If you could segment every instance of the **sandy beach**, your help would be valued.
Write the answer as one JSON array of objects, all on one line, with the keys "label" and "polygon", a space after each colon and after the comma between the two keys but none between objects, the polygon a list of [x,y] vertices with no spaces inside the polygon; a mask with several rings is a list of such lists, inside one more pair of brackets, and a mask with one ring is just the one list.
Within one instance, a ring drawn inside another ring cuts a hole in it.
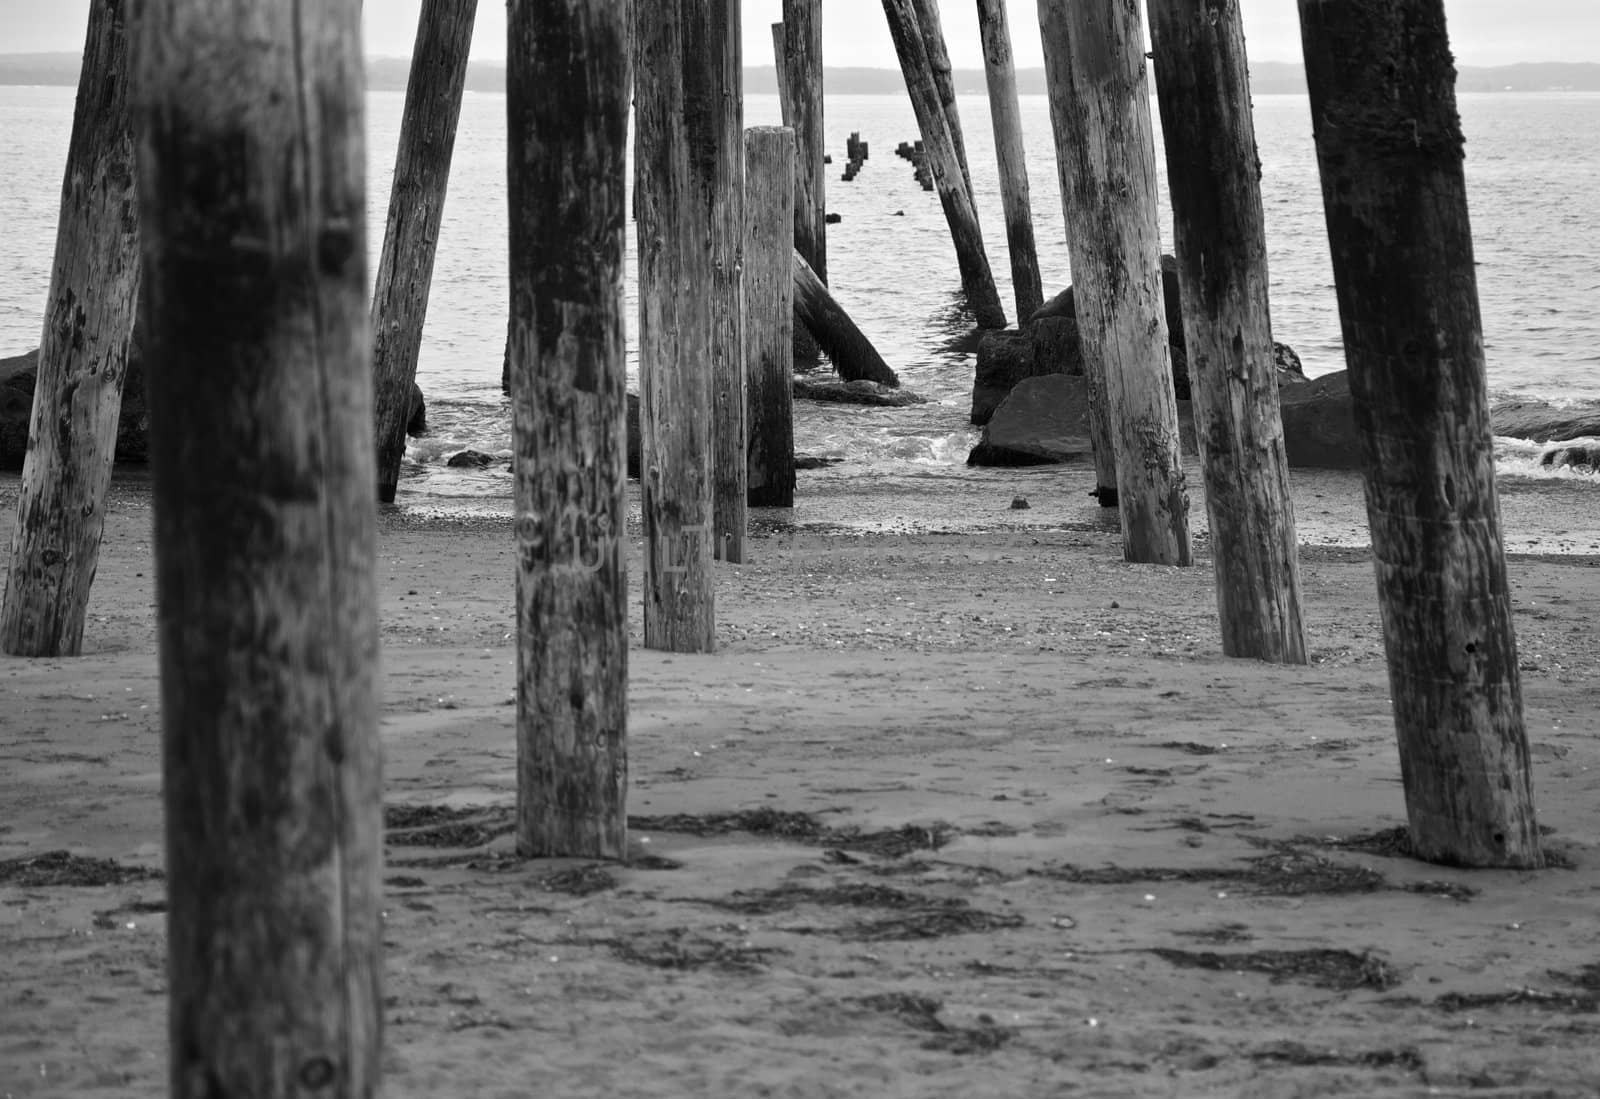
[{"label": "sandy beach", "polygon": [[[1084,469],[846,487],[847,473],[803,474],[796,515],[757,513],[751,564],[718,567],[718,653],[686,657],[641,649],[635,536],[630,707],[632,863],[520,862],[511,853],[514,760],[512,536],[505,518],[391,510],[381,516],[379,554],[387,795],[385,1090],[392,1099],[434,1097],[1413,1096],[1592,1096],[1600,1076],[1600,747],[1593,733],[1600,702],[1600,542],[1591,486],[1544,482],[1502,487],[1536,797],[1554,867],[1538,872],[1460,872],[1404,857],[1404,814],[1370,557],[1361,545],[1358,479],[1296,477],[1297,510],[1318,536],[1301,555],[1311,664],[1287,669],[1220,655],[1207,541],[1190,570],[1123,564],[1116,527],[1087,502]],[[0,661],[0,1097],[156,1097],[167,1091],[159,723],[148,484],[131,476],[115,484],[83,658]],[[0,477],[0,546],[10,547],[18,478]]]}]

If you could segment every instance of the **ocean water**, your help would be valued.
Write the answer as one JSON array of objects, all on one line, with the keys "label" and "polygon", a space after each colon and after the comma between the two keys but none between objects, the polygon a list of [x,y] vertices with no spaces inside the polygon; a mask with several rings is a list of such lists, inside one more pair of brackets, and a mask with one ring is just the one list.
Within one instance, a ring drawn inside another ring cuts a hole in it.
[{"label": "ocean water", "polygon": [[[829,228],[829,273],[833,291],[909,387],[931,401],[911,410],[875,410],[801,403],[797,409],[797,450],[846,460],[827,476],[832,485],[901,484],[921,493],[939,484],[1003,488],[1018,474],[967,470],[962,463],[977,434],[967,424],[974,357],[960,341],[970,331],[949,236],[936,195],[922,190],[893,148],[918,134],[909,102],[900,96],[829,96],[826,107],[828,149],[837,157],[828,174],[828,208],[843,220]],[[1600,218],[1593,201],[1600,192],[1600,94],[1462,95],[1469,189],[1491,390],[1496,398],[1533,397],[1564,404],[1600,404]],[[401,505],[446,510],[503,510],[511,481],[501,464],[470,473],[446,468],[445,458],[467,447],[510,458],[510,413],[499,389],[507,300],[504,96],[469,93],[464,102],[419,368],[419,381],[429,400],[430,435],[411,444],[401,486]],[[1302,96],[1262,96],[1255,101],[1275,336],[1297,349],[1312,376],[1344,368],[1308,104]],[[6,262],[0,265],[0,355],[26,350],[39,341],[74,94],[68,87],[0,87],[0,215],[6,226]],[[1032,95],[1022,100],[1036,231],[1047,296],[1071,283],[1046,100]],[[969,95],[959,103],[989,257],[1008,310],[1014,314],[987,102]],[[404,97],[397,92],[369,95],[369,225],[375,269]],[[1596,482],[1582,474],[1541,469],[1536,446],[1503,439],[1497,451],[1501,477]],[[870,159],[854,183],[840,182],[845,138],[854,131],[871,144]],[[752,95],[746,103],[746,125],[777,124],[777,97]],[[1169,209],[1162,236],[1171,240]]]}]

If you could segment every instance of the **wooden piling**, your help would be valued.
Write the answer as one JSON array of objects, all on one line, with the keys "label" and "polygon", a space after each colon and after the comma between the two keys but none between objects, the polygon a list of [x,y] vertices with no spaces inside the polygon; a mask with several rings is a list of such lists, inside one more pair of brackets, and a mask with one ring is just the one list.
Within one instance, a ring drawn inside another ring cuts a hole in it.
[{"label": "wooden piling", "polygon": [[980,32],[984,53],[987,87],[996,147],[999,182],[1006,225],[1009,255],[1019,325],[1025,323],[1044,303],[1031,210],[1030,188],[1011,40],[1004,0],[976,0]]},{"label": "wooden piling", "polygon": [[374,399],[379,501],[393,502],[406,444],[406,430],[462,98],[478,0],[422,0],[396,156],[386,228],[372,303]]},{"label": "wooden piling", "polygon": [[694,148],[713,160],[708,179],[713,192],[702,200],[709,202],[711,267],[713,296],[711,350],[713,436],[714,558],[737,564],[747,560],[747,508],[746,377],[741,293],[744,234],[744,165],[742,0],[691,0],[701,30],[692,37],[685,79],[689,89],[690,118],[686,119]]},{"label": "wooden piling", "polygon": [[1006,320],[985,251],[977,214],[964,180],[912,0],[883,0],[883,5],[923,140],[927,159],[949,225],[967,300],[980,328],[1004,328]]},{"label": "wooden piling", "polygon": [[685,35],[689,0],[657,0],[635,6],[635,198],[637,211],[642,462],[641,502],[644,530],[644,642],[648,648],[685,652],[708,652],[714,648],[713,526],[711,352],[712,269],[709,248],[715,162],[696,141],[709,140],[709,134],[688,131]]},{"label": "wooden piling", "polygon": [[841,378],[847,381],[865,380],[892,387],[899,386],[899,379],[845,310],[839,304],[796,249],[793,254],[793,292],[796,317],[815,335],[817,342],[833,363]]},{"label": "wooden piling", "polygon": [[1296,531],[1280,412],[1268,298],[1268,267],[1244,35],[1238,0],[1149,0],[1154,58],[1175,226],[1175,245],[1195,421],[1204,472],[1223,651],[1226,655],[1289,663],[1306,663]]},{"label": "wooden piling", "polygon": [[1046,61],[1058,68],[1058,88],[1070,89],[1071,99],[1053,105],[1063,181],[1063,203],[1072,246],[1073,286],[1085,359],[1098,366],[1115,448],[1117,494],[1127,561],[1188,566],[1192,561],[1187,519],[1188,501],[1180,462],[1179,437],[1161,282],[1153,137],[1139,7],[1119,0],[1039,0]]},{"label": "wooden piling", "polygon": [[375,470],[366,269],[364,102],[359,0],[293,7],[273,0],[146,0],[135,25],[135,132],[141,133],[138,181],[148,293],[145,318],[164,757],[170,1094],[178,1099],[222,1096],[369,1098],[377,1093],[382,1030],[380,885],[382,814],[378,731]]},{"label": "wooden piling", "polygon": [[782,70],[787,86],[789,121],[796,138],[795,245],[821,280],[827,283],[825,137],[823,28],[822,0],[782,0],[785,42]]},{"label": "wooden piling", "polygon": [[1514,629],[1495,485],[1484,353],[1463,167],[1463,147],[1443,0],[1301,0],[1300,11],[1311,107],[1355,418],[1362,440],[1367,503],[1413,853],[1424,859],[1473,867],[1538,867],[1542,859],[1534,807]]},{"label": "wooden piling", "polygon": [[970,169],[959,112],[953,70],[943,29],[938,0],[911,0],[928,56],[931,74],[943,109],[963,181],[970,200],[976,205],[976,197],[972,187]]},{"label": "wooden piling", "polygon": [[745,357],[748,373],[748,502],[750,506],[793,507],[795,483],[792,382],[793,376],[794,255],[792,240],[794,189],[794,137],[786,127],[756,127],[745,132],[745,225],[743,289]]},{"label": "wooden piling", "polygon": [[786,32],[785,25],[782,21],[771,24],[771,30],[774,52],[775,71],[777,90],[780,102],[780,116],[783,127],[793,128],[793,113],[790,101],[790,89],[786,68]]},{"label": "wooden piling", "polygon": [[518,631],[518,852],[525,856],[625,858],[627,771],[626,389],[623,278],[625,245],[627,128],[632,89],[626,15],[617,0],[512,0],[508,8],[507,88]]},{"label": "wooden piling", "polygon": [[117,0],[92,0],[59,212],[56,246],[39,353],[29,438],[0,616],[0,650],[19,657],[71,656],[80,654],[88,604],[97,568],[124,382],[132,340],[141,274],[133,149],[128,112],[129,56],[123,4]]}]

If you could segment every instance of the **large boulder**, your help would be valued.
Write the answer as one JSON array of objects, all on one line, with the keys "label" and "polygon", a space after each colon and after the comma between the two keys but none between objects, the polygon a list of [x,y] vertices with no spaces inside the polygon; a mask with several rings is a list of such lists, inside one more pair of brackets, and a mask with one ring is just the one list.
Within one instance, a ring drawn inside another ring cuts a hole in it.
[{"label": "large boulder", "polygon": [[[978,445],[969,454],[968,465],[1008,467],[1060,463],[1093,456],[1087,381],[1084,377],[1056,374],[1021,380],[993,414]],[[1197,452],[1190,403],[1182,400],[1178,404],[1181,449],[1187,454]]]},{"label": "large boulder", "polygon": [[[38,349],[23,354],[0,359],[0,470],[19,471],[25,462],[38,367]],[[142,463],[148,460],[148,410],[145,398],[144,373],[139,350],[136,345],[130,353],[123,388],[114,458],[117,463]]]},{"label": "large boulder", "polygon": [[981,442],[969,454],[967,465],[1009,467],[1059,463],[1093,455],[1086,379],[1080,375],[1053,374],[1021,379],[1002,400],[985,426]]},{"label": "large boulder", "polygon": [[[1070,286],[1037,310],[1017,329],[986,334],[978,350],[970,420],[975,425],[985,425],[1010,389],[1025,378],[1059,373],[1079,376],[1084,370],[1073,291]],[[1169,255],[1161,259],[1164,312],[1168,330],[1168,350],[1176,400],[1187,401],[1192,397],[1176,259]],[[1299,357],[1287,344],[1273,344],[1280,385],[1306,381]]]},{"label": "large boulder", "polygon": [[[994,414],[968,460],[968,465],[1003,466],[1046,464],[1069,461],[1092,454],[1085,378],[1058,375],[1028,379],[1019,383]],[[1342,373],[1308,381],[1288,371],[1280,371],[1279,392],[1288,460],[1292,467],[1360,469],[1360,454],[1346,376]],[[1177,401],[1182,453],[1198,454],[1191,401]]]},{"label": "large boulder", "polygon": [[31,351],[23,355],[0,359],[0,469],[20,470],[26,453],[37,364],[37,351]]},{"label": "large boulder", "polygon": [[1339,469],[1360,469],[1362,464],[1360,440],[1356,430],[1347,372],[1342,371],[1318,377],[1300,385],[1280,385],[1279,397],[1287,457],[1291,467]]},{"label": "large boulder", "polygon": [[1016,384],[1027,378],[1054,374],[1083,375],[1084,367],[1076,320],[1073,316],[1037,315],[1019,330],[1001,330],[984,334],[978,346],[970,422],[980,426],[988,422],[995,409]]}]

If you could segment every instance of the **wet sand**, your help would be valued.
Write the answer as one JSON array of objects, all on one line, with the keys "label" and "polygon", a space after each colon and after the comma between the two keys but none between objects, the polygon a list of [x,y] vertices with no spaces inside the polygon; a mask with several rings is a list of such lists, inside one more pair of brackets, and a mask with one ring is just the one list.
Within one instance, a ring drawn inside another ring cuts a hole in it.
[{"label": "wet sand", "polygon": [[[1536,796],[1558,869],[1468,873],[1409,860],[1395,845],[1404,814],[1369,553],[1358,542],[1320,535],[1301,555],[1312,663],[1291,669],[1220,656],[1207,542],[1190,570],[1123,564],[1116,530],[1087,499],[1088,471],[1071,469],[850,482],[847,470],[803,474],[796,514],[758,513],[749,565],[718,567],[718,653],[691,657],[639,649],[638,541],[634,538],[630,704],[632,865],[517,861],[508,835],[515,790],[513,571],[509,522],[490,514],[384,512],[379,547],[387,801],[386,1096],[1254,1096],[1589,1095],[1600,1074],[1595,896],[1600,887],[1600,663],[1591,635],[1600,606],[1600,558],[1577,555],[1600,523],[1555,481],[1502,488]],[[83,658],[0,661],[0,861],[0,912],[0,1097],[165,1095],[165,990],[158,698],[148,486],[126,477],[115,487]],[[1302,531],[1361,524],[1353,476],[1296,477]],[[0,545],[10,545],[18,480],[0,478]]]}]

